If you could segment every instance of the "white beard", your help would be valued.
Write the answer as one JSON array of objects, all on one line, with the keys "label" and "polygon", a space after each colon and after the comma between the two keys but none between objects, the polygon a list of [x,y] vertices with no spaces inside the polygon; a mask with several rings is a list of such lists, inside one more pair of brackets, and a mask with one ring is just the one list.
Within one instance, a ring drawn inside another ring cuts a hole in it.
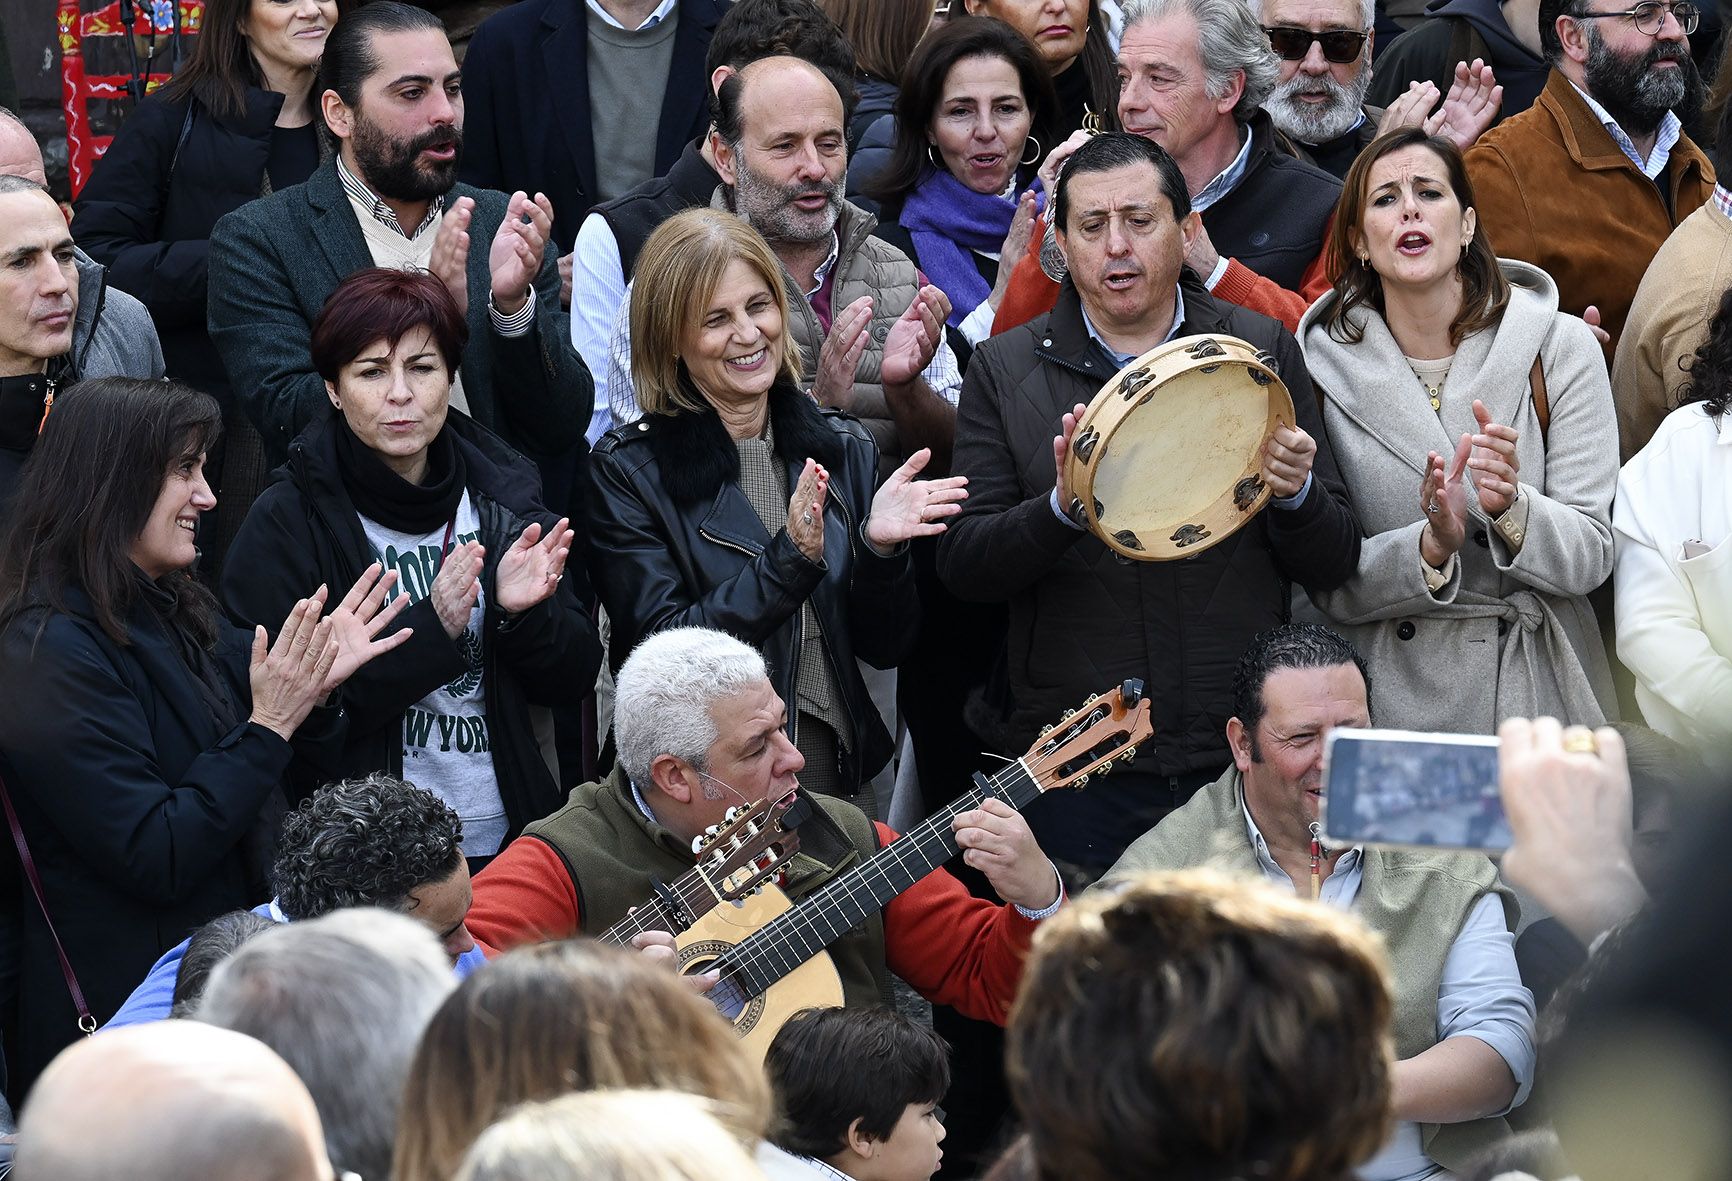
[{"label": "white beard", "polygon": [[[1362,68],[1352,84],[1344,87],[1331,76],[1312,77],[1299,73],[1286,82],[1279,84],[1262,106],[1278,130],[1306,144],[1323,144],[1346,134],[1360,118],[1364,99],[1371,81],[1371,69]],[[1330,101],[1320,106],[1300,101],[1297,94],[1323,91],[1330,96]]]}]

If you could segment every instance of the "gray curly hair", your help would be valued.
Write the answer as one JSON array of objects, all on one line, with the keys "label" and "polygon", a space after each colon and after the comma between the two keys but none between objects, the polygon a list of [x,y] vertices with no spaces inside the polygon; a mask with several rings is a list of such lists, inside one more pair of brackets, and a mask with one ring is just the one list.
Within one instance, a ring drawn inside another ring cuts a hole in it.
[{"label": "gray curly hair", "polygon": [[1175,13],[1188,13],[1195,18],[1199,31],[1199,53],[1205,69],[1207,94],[1217,99],[1229,92],[1235,72],[1244,74],[1244,89],[1232,113],[1239,122],[1247,122],[1275,88],[1279,80],[1279,60],[1245,0],[1125,0],[1123,28],[1128,32],[1137,23],[1162,18]]}]

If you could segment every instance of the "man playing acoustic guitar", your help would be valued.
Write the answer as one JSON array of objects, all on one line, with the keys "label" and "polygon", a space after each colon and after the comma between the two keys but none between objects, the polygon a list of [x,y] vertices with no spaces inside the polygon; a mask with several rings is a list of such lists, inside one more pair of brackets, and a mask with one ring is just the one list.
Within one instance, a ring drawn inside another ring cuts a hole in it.
[{"label": "man playing acoustic guitar", "polygon": [[[657,884],[672,882],[693,867],[692,841],[722,820],[730,807],[792,792],[804,762],[786,733],[786,713],[759,652],[721,632],[684,627],[645,639],[618,672],[615,732],[620,764],[606,780],[575,787],[565,808],[524,830],[476,879],[468,925],[475,937],[497,948],[603,930],[658,895]],[[974,897],[942,867],[926,875],[867,921],[829,944],[847,1006],[883,1003],[888,999],[888,970],[935,1003],[950,1005],[971,1018],[1004,1023],[1035,925],[1057,909],[1063,897],[1056,869],[1042,852],[1019,811],[994,798],[957,815],[953,828],[967,864],[983,872],[1006,903],[1000,907]],[[799,826],[800,852],[790,864],[781,888],[797,902],[873,855],[897,835],[845,802],[812,794],[813,814]]]}]

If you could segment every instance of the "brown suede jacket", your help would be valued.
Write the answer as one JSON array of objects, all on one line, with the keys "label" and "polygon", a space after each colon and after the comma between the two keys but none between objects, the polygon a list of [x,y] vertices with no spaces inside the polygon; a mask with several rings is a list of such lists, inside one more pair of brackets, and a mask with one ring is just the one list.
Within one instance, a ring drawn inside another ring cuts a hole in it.
[{"label": "brown suede jacket", "polygon": [[1712,164],[1687,136],[1680,137],[1660,178],[1671,200],[1628,159],[1568,79],[1554,69],[1535,106],[1489,130],[1465,156],[1481,226],[1498,256],[1528,261],[1548,272],[1557,283],[1561,310],[1579,316],[1589,304],[1597,306],[1612,340],[1604,349],[1609,366],[1638,285],[1652,258],[1677,224],[1709,199],[1716,178]]}]

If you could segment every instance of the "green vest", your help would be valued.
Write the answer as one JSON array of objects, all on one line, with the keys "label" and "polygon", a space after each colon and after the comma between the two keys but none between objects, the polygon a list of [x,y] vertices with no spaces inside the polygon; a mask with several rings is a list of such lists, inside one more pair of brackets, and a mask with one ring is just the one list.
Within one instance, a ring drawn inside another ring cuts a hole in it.
[{"label": "green vest", "polygon": [[[696,863],[688,842],[641,813],[623,770],[617,767],[605,781],[577,786],[559,811],[526,827],[524,833],[548,844],[564,862],[577,895],[582,932],[594,934],[604,931],[654,895],[654,880],[670,883]],[[807,794],[817,809],[799,828],[800,851],[785,869],[784,890],[795,902],[873,854],[878,848],[876,828],[858,808],[830,797]],[[887,1003],[890,993],[886,971],[882,917],[874,914],[866,923],[835,940],[828,948],[841,979],[845,1001],[850,1007]]]},{"label": "green vest", "polygon": [[[1513,893],[1498,883],[1495,868],[1487,858],[1473,854],[1414,852],[1367,847],[1362,850],[1363,878],[1351,911],[1383,942],[1393,981],[1393,1034],[1397,1058],[1410,1058],[1438,1043],[1437,1002],[1446,957],[1470,911],[1488,891],[1497,891],[1512,930],[1520,914]],[[1246,827],[1240,772],[1233,767],[1132,844],[1102,879],[1102,884],[1153,871],[1208,867],[1232,876],[1266,880]],[[1425,1152],[1442,1167],[1458,1172],[1473,1154],[1511,1134],[1501,1116],[1465,1123],[1421,1126]]]}]

